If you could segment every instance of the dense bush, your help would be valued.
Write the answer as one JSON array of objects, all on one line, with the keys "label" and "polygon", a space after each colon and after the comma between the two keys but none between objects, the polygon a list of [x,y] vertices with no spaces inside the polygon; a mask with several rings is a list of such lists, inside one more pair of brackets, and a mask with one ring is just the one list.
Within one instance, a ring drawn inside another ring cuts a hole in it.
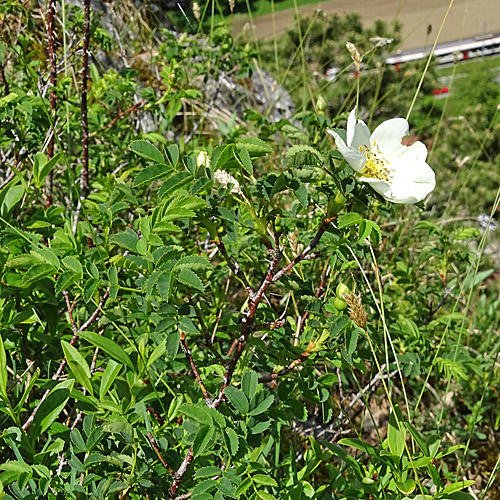
[{"label": "dense bush", "polygon": [[[290,89],[301,109],[293,118],[273,121],[243,101],[244,112],[215,109],[217,99],[207,89],[233,74],[238,85],[246,85],[269,49],[235,44],[225,27],[215,28],[208,37],[157,31],[154,50],[127,61],[118,39],[77,8],[53,14],[68,28],[64,38],[46,10],[7,1],[1,8],[5,29],[1,44],[3,96],[0,100],[0,183],[0,402],[0,497],[5,498],[87,498],[298,499],[367,498],[468,499],[491,489],[497,475],[498,391],[498,264],[482,258],[491,233],[445,220],[440,200],[456,193],[444,180],[426,202],[413,206],[394,205],[365,184],[337,150],[327,128],[345,138],[345,119],[356,94],[357,82],[340,79],[328,88],[346,103],[337,109],[325,90],[326,107],[314,86],[294,89],[304,77],[293,63],[290,67]],[[358,114],[380,122],[403,113],[411,98],[403,101],[390,97],[398,90],[412,97],[403,74],[382,68],[377,92],[361,79]],[[464,131],[460,129],[437,135],[432,164],[441,179]],[[363,39],[388,35],[383,25],[365,32],[359,23],[334,17],[331,22],[340,33],[354,22],[357,46],[380,69],[383,61]],[[88,89],[82,84],[80,39],[89,29],[91,53]],[[414,111],[426,140],[437,124],[422,99]],[[481,191],[484,209],[494,214],[500,203],[494,185]],[[338,65],[352,64],[341,35],[327,49],[338,48]],[[304,44],[280,43],[283,61]],[[324,68],[320,42],[310,51]],[[499,147],[486,135],[490,155]],[[124,57],[123,67],[109,64]]]}]

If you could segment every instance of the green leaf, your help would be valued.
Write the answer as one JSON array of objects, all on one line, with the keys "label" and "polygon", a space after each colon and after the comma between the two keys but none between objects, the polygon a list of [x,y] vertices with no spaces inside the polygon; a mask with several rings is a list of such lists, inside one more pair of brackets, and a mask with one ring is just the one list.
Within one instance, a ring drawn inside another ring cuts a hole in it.
[{"label": "green leaf", "polygon": [[262,500],[278,500],[273,495],[266,492],[262,491],[259,490],[257,493],[257,497]]},{"label": "green leaf", "polygon": [[81,263],[75,258],[71,256],[70,256],[63,258],[63,265],[69,270],[79,275],[83,275],[83,269]]},{"label": "green leaf", "polygon": [[35,186],[40,189],[43,185],[46,177],[55,166],[63,155],[63,152],[60,152],[55,155],[48,161],[46,156],[42,153],[36,153],[33,164],[33,174]]},{"label": "green leaf", "polygon": [[399,428],[398,423],[396,419],[396,415],[392,411],[389,417],[387,436],[388,438],[389,448],[392,454],[397,456],[402,457],[405,447],[406,435],[405,428],[403,423],[402,416],[400,413],[397,416],[404,434],[403,436]]},{"label": "green leaf", "polygon": [[118,363],[111,359],[112,360],[108,360],[106,367],[101,379],[99,393],[99,398],[102,400],[107,393],[114,381],[118,375],[123,365]]},{"label": "green leaf", "polygon": [[196,210],[206,208],[207,204],[205,200],[204,200],[198,196],[187,196],[187,192],[185,196],[181,194],[177,196],[172,200],[168,206],[168,210],[175,208],[182,208],[192,210]]},{"label": "green leaf", "polygon": [[269,476],[262,474],[257,474],[253,476],[253,480],[258,484],[263,484],[261,485],[277,487],[278,485],[275,479]]},{"label": "green leaf", "polygon": [[177,165],[179,160],[179,148],[177,144],[172,144],[168,146],[166,151],[168,159],[170,163],[174,169]]},{"label": "green leaf", "polygon": [[150,367],[155,361],[161,357],[167,352],[166,345],[166,340],[162,340],[160,344],[158,344],[151,354],[149,356],[147,362],[147,367]]},{"label": "green leaf", "polygon": [[236,497],[239,497],[249,489],[252,485],[253,484],[251,478],[248,477],[241,482],[236,490]]},{"label": "green leaf", "polygon": [[251,175],[254,173],[253,166],[250,156],[246,147],[242,146],[237,154],[237,158],[239,161],[242,167]]},{"label": "green leaf", "polygon": [[205,425],[200,428],[194,440],[193,445],[193,454],[195,458],[204,452],[214,434],[214,429],[208,425]]},{"label": "green leaf", "polygon": [[475,484],[475,480],[463,480],[465,481],[461,481],[451,484],[445,488],[444,489],[441,493],[441,495],[449,494],[454,493],[461,490],[466,488]]},{"label": "green leaf", "polygon": [[75,380],[66,380],[56,385],[47,397],[41,404],[35,415],[31,429],[32,436],[37,437],[48,429],[57,418],[65,407],[69,398]]},{"label": "green leaf", "polygon": [[119,433],[124,433],[132,436],[134,432],[133,427],[129,422],[123,421],[113,421],[109,422],[105,422],[101,429],[105,432],[114,433],[112,434]]},{"label": "green leaf", "polygon": [[363,220],[361,216],[358,214],[354,212],[350,213],[348,213],[343,215],[338,218],[338,227],[341,228],[351,227],[352,226],[358,224]]},{"label": "green leaf", "polygon": [[231,143],[230,145],[226,145],[215,148],[210,159],[210,166],[212,171],[220,169],[230,160],[234,157],[234,147]]},{"label": "green leaf", "polygon": [[263,420],[265,421],[258,422],[250,428],[249,427],[249,432],[252,434],[259,434],[263,432],[269,428],[271,424],[271,420]]},{"label": "green leaf", "polygon": [[20,185],[16,185],[18,181],[17,179],[14,179],[5,186],[0,192],[0,214],[5,217],[14,207],[22,198],[24,194],[24,188]]},{"label": "green leaf", "polygon": [[6,387],[7,388],[8,375],[7,370],[7,363],[6,354],[3,341],[1,334],[0,335],[0,395],[5,402],[8,400]]},{"label": "green leaf", "polygon": [[273,150],[271,146],[262,140],[255,137],[249,137],[245,138],[238,138],[236,142],[237,149],[246,148],[248,152],[251,157],[261,156],[272,152]]},{"label": "green leaf", "polygon": [[416,483],[413,479],[409,478],[404,481],[396,481],[396,485],[399,490],[403,493],[407,495],[411,494],[415,489],[416,485]]},{"label": "green leaf", "polygon": [[165,163],[165,159],[159,150],[153,145],[148,141],[140,140],[136,140],[131,143],[129,147],[130,149],[140,156],[149,160],[151,160],[157,163]]},{"label": "green leaf", "polygon": [[205,287],[200,278],[193,272],[187,269],[181,269],[177,276],[178,281],[201,292],[205,292]]},{"label": "green leaf", "polygon": [[192,210],[184,208],[175,207],[172,209],[168,209],[164,216],[162,218],[160,222],[162,223],[174,220],[178,220],[184,218],[190,218],[195,217],[196,213]]},{"label": "green leaf", "polygon": [[179,330],[184,332],[188,334],[200,335],[201,333],[190,318],[189,318],[184,317],[179,320],[178,325]]},{"label": "green leaf", "polygon": [[247,414],[249,409],[249,403],[247,398],[243,392],[239,389],[230,386],[225,389],[225,394],[228,398],[231,403],[237,411],[241,414]]},{"label": "green leaf", "polygon": [[172,272],[168,271],[163,271],[158,278],[157,283],[158,292],[163,299],[168,301],[170,296]]},{"label": "green leaf", "polygon": [[256,392],[258,384],[258,376],[256,372],[252,371],[248,371],[243,375],[242,382],[242,389],[245,394],[249,400],[252,399]]},{"label": "green leaf", "polygon": [[261,414],[264,412],[273,404],[274,400],[274,396],[270,395],[260,403],[255,408],[251,410],[248,414],[252,416],[256,416]]},{"label": "green leaf", "polygon": [[464,449],[465,447],[464,445],[458,444],[460,445],[455,445],[448,448],[438,453],[435,457],[436,460],[439,460],[445,456],[446,456],[460,449]]},{"label": "green leaf", "polygon": [[211,426],[213,424],[213,420],[211,415],[205,408],[204,406],[193,404],[182,404],[179,408],[179,412],[180,412],[198,422],[203,425],[207,425]]},{"label": "green leaf", "polygon": [[59,269],[60,265],[60,262],[55,252],[50,248],[43,246],[30,251],[30,253],[35,256],[43,262],[52,265],[55,269]]},{"label": "green leaf", "polygon": [[302,183],[299,183],[299,187],[293,191],[297,199],[302,206],[302,207],[307,208],[308,204],[308,194],[306,186]]},{"label": "green leaf", "polygon": [[348,446],[364,451],[370,455],[375,456],[379,456],[378,450],[373,446],[365,442],[360,439],[354,438],[342,438],[337,442],[342,445]]},{"label": "green leaf", "polygon": [[288,149],[285,156],[289,159],[294,159],[290,162],[293,166],[306,165],[321,165],[324,163],[322,154],[317,150],[310,146],[302,144],[303,145],[294,145]]},{"label": "green leaf", "polygon": [[133,182],[133,187],[138,187],[144,184],[153,182],[169,175],[173,173],[173,169],[169,165],[161,164],[156,164],[147,167],[142,170],[135,178]]},{"label": "green leaf", "polygon": [[27,272],[23,277],[22,281],[24,285],[29,285],[46,277],[55,273],[56,269],[52,265],[46,264],[39,264],[41,265],[36,265],[30,268]]},{"label": "green leaf", "polygon": [[196,471],[195,476],[194,474],[195,479],[197,479],[216,476],[221,475],[221,470],[219,467],[211,466],[205,466],[207,467],[203,467]]},{"label": "green leaf", "polygon": [[76,428],[71,431],[70,435],[71,441],[76,448],[81,452],[87,451],[87,448],[80,431]]},{"label": "green leaf", "polygon": [[231,481],[228,477],[222,477],[219,481],[217,485],[217,487],[222,494],[231,498],[235,498],[235,494],[236,492],[232,482]]},{"label": "green leaf", "polygon": [[426,456],[429,456],[429,451],[428,447],[423,438],[415,428],[408,422],[403,423],[405,424],[405,425],[408,429],[410,433],[422,451]]},{"label": "green leaf", "polygon": [[211,479],[207,479],[207,480],[202,481],[196,485],[196,486],[193,490],[192,497],[195,498],[195,496],[204,493],[213,489],[217,487],[217,483],[216,481]]},{"label": "green leaf", "polygon": [[95,346],[98,347],[114,359],[119,362],[129,367],[132,371],[136,372],[136,367],[122,347],[113,340],[89,331],[84,331],[80,333],[80,337],[86,340]]},{"label": "green leaf", "polygon": [[15,256],[11,258],[6,262],[5,266],[6,268],[21,269],[27,269],[42,262],[41,258],[37,255],[23,254],[21,255]]},{"label": "green leaf", "polygon": [[224,440],[225,438],[226,445],[230,454],[235,455],[238,451],[239,447],[239,443],[238,436],[235,431],[231,428],[227,428],[224,435]]},{"label": "green leaf", "polygon": [[15,472],[19,474],[28,474],[32,472],[32,467],[23,461],[15,460],[10,460],[0,465],[0,470]]},{"label": "green leaf", "polygon": [[136,253],[137,248],[137,244],[139,239],[136,233],[132,229],[128,228],[123,232],[112,235],[109,239],[109,242],[119,245],[121,247],[134,253]]},{"label": "green leaf", "polygon": [[82,386],[86,388],[89,393],[93,395],[93,388],[90,380],[91,376],[90,369],[85,359],[75,347],[65,341],[61,341],[62,348],[69,366],[75,378]]},{"label": "green leaf", "polygon": [[100,280],[96,278],[92,277],[85,283],[84,290],[84,299],[86,303],[89,303],[92,298],[94,295],[100,283]]},{"label": "green leaf", "polygon": [[70,285],[78,281],[79,277],[78,275],[71,271],[66,271],[61,273],[57,279],[54,290],[56,295],[60,295],[63,290],[67,290]]}]

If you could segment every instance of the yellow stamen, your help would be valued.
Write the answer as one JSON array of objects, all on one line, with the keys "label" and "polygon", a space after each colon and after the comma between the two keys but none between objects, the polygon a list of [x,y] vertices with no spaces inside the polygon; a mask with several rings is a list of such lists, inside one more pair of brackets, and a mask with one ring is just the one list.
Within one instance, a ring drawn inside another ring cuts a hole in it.
[{"label": "yellow stamen", "polygon": [[367,146],[360,146],[359,149],[365,156],[366,160],[363,171],[362,172],[362,176],[367,177],[388,181],[389,171],[387,167],[388,163],[386,160],[379,156],[379,153],[372,152]]}]

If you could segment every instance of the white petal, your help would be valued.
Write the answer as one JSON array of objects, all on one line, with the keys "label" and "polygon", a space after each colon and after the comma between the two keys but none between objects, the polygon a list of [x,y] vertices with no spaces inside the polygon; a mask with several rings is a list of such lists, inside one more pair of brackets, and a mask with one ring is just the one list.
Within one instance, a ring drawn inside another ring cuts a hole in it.
[{"label": "white petal", "polygon": [[348,146],[351,146],[353,137],[354,137],[356,122],[356,106],[350,113],[348,117],[347,124],[347,135],[346,137]]},{"label": "white petal", "polygon": [[388,199],[387,197],[392,195],[390,183],[386,181],[368,177],[360,177],[359,180],[366,183],[371,185],[375,191],[376,191],[385,198]]},{"label": "white petal", "polygon": [[401,148],[403,147],[401,141],[404,136],[408,135],[409,127],[408,122],[402,118],[393,118],[382,123],[375,129],[370,138],[371,141],[370,146],[373,151],[381,152],[386,159],[391,156],[398,153]]},{"label": "white petal", "polygon": [[360,172],[363,170],[364,165],[365,161],[365,157],[356,149],[347,146],[343,140],[335,131],[331,130],[327,130],[328,133],[334,137],[336,145],[338,149],[344,158],[355,171]]},{"label": "white petal", "polygon": [[360,145],[365,147],[370,145],[370,132],[366,124],[362,120],[358,120],[358,122],[355,126],[354,134],[350,146],[358,150]]},{"label": "white petal", "polygon": [[397,203],[404,203],[406,204],[419,202],[425,198],[435,187],[435,174],[429,165],[423,161],[408,163],[406,162],[402,163],[398,162],[396,165],[392,165],[394,172],[391,176],[391,197],[390,201]]},{"label": "white petal", "polygon": [[421,162],[425,162],[428,152],[427,147],[421,141],[417,141],[408,147],[404,146],[394,155],[391,157],[391,161],[398,159],[403,155],[407,155],[411,154],[413,158],[413,161]]}]

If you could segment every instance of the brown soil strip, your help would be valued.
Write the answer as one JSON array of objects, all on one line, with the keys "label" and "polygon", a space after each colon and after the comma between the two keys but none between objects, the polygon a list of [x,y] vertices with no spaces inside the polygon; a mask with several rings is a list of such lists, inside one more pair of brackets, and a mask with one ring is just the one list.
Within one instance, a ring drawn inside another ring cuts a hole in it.
[{"label": "brown soil strip", "polygon": [[[360,13],[363,23],[367,26],[371,25],[377,18],[389,22],[397,18],[403,25],[403,41],[401,49],[410,49],[433,44],[449,4],[449,0],[330,0],[315,4],[303,6],[298,8],[301,15],[313,15],[316,10],[320,9],[327,14],[355,12]],[[487,34],[500,33],[500,5],[497,0],[455,0],[439,40],[441,42],[453,41],[465,38]],[[276,34],[282,33],[294,25],[295,8],[274,13],[274,22],[272,13],[254,18],[255,32],[256,38],[271,38]],[[233,33],[240,33],[244,25],[250,21],[248,17],[236,17],[233,22]],[[428,38],[426,34],[428,24],[432,26],[432,33]],[[300,6],[300,0],[296,1]]]}]

